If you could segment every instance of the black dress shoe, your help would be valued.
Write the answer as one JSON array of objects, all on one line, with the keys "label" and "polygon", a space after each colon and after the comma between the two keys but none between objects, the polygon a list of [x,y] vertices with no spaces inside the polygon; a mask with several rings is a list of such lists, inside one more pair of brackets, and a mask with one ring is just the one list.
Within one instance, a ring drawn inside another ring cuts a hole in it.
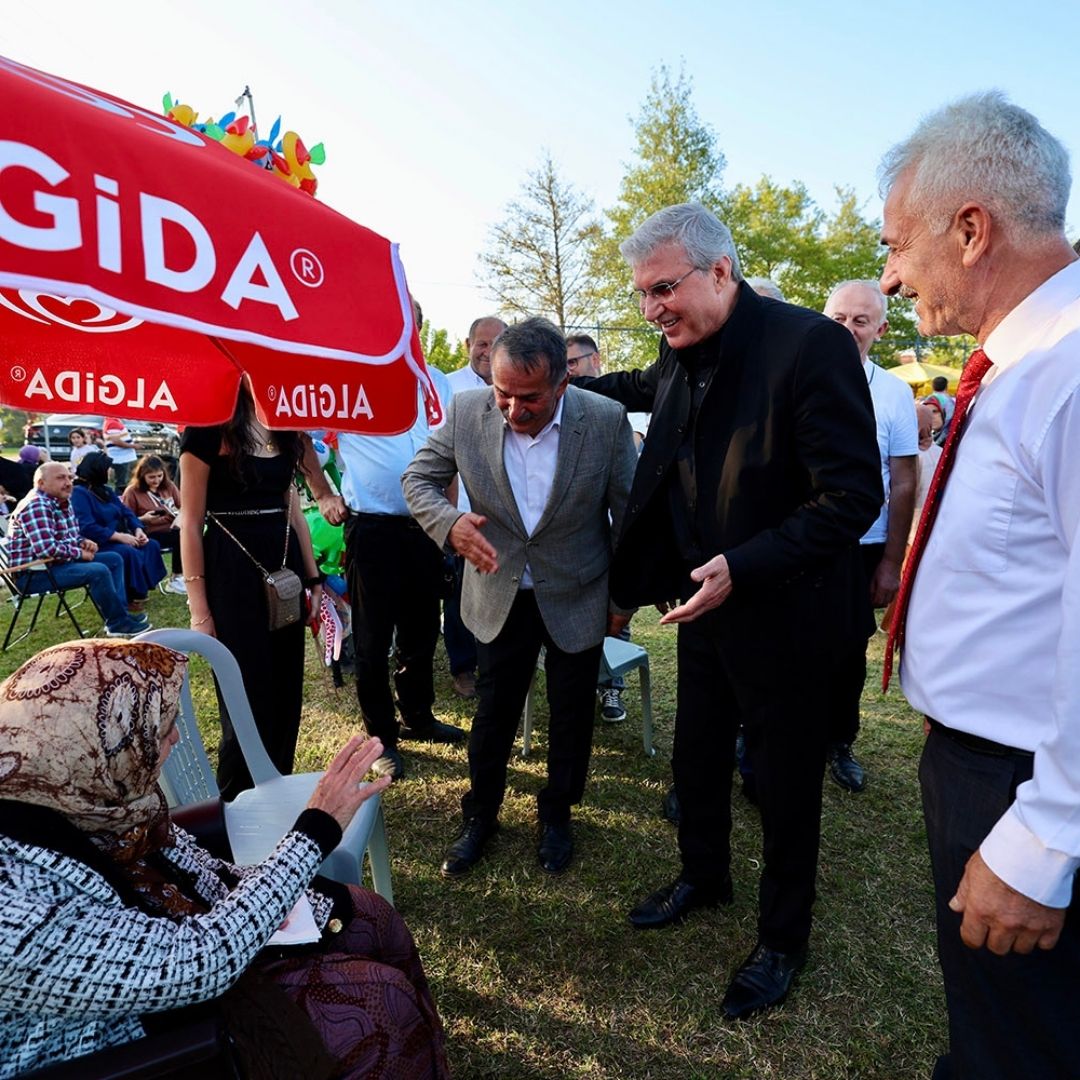
[{"label": "black dress shoe", "polygon": [[852,793],[860,793],[865,789],[866,783],[865,771],[853,754],[851,744],[838,743],[829,748],[829,765],[830,775],[839,786]]},{"label": "black dress shoe", "polygon": [[787,995],[796,972],[802,968],[806,959],[806,949],[784,954],[759,943],[733,976],[722,1002],[722,1011],[729,1019],[745,1019],[782,1002]]},{"label": "black dress shoe", "polygon": [[694,886],[680,879],[650,895],[631,910],[628,917],[632,925],[639,929],[650,929],[661,928],[681,922],[693,909],[731,903],[733,896],[731,880],[727,878],[718,888],[710,889]]},{"label": "black dress shoe", "polygon": [[477,817],[472,817],[465,820],[451,845],[441,866],[440,872],[443,877],[457,877],[465,874],[482,858],[487,842],[498,829],[498,820],[490,821]]},{"label": "black dress shoe", "polygon": [[560,874],[569,866],[573,853],[573,841],[570,824],[557,824],[541,823],[537,854],[541,868],[550,874]]},{"label": "black dress shoe", "polygon": [[420,727],[401,726],[400,737],[416,741],[422,741],[447,744],[455,744],[463,742],[467,739],[467,732],[462,728],[433,719],[431,722]]},{"label": "black dress shoe", "polygon": [[666,820],[675,825],[679,825],[681,818],[681,808],[677,794],[674,786],[669,788],[662,801],[662,810],[663,816]]}]

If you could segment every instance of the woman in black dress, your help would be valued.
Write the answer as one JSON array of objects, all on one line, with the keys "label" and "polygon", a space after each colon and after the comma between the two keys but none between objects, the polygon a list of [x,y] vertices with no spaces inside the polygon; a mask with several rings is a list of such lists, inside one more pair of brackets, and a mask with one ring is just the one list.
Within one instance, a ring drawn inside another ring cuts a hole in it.
[{"label": "woman in black dress", "polygon": [[[311,591],[311,612],[319,612],[321,584],[293,481],[301,456],[301,438],[297,432],[270,432],[257,420],[249,392],[242,386],[233,420],[222,426],[185,428],[181,443],[181,551],[192,628],[220,639],[236,657],[258,730],[272,762],[284,774],[292,771],[302,705],[305,620],[270,631],[264,577],[255,561],[268,572],[285,566],[294,571]],[[253,784],[220,696],[222,732],[217,779],[224,798],[229,799]]]}]

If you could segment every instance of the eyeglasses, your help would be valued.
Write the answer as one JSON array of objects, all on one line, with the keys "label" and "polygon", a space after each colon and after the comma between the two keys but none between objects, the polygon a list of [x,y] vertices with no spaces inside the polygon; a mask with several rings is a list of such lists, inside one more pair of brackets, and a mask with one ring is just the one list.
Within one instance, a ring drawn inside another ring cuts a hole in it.
[{"label": "eyeglasses", "polygon": [[593,350],[576,356],[567,358],[567,363],[568,367],[576,365],[594,355],[597,355],[597,350]]},{"label": "eyeglasses", "polygon": [[640,307],[644,308],[646,300],[650,298],[657,301],[665,302],[671,299],[678,285],[693,273],[698,272],[701,268],[693,268],[673,282],[661,282],[644,289],[635,289],[633,294],[637,297]]}]

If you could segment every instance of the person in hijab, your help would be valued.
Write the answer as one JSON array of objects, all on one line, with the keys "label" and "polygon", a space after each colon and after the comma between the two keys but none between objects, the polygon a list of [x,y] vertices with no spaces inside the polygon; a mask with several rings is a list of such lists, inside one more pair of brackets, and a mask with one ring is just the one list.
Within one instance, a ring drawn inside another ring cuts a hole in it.
[{"label": "person in hijab", "polygon": [[[155,643],[88,640],[53,646],[26,663],[0,686],[0,1079],[164,1030],[196,1007],[222,1015],[248,1077],[390,1077],[406,1080],[447,1077],[442,1029],[412,938],[394,908],[370,891],[312,878],[361,804],[390,782],[357,783],[383,749],[377,740],[351,739],[327,769],[295,825],[263,864],[240,868],[216,859],[169,819],[158,776],[177,737],[175,720],[187,657]],[[313,945],[268,947],[271,937],[303,897],[322,936]]]},{"label": "person in hijab", "polygon": [[75,487],[71,497],[71,503],[79,522],[82,537],[96,542],[99,550],[118,552],[123,559],[128,605],[132,613],[141,613],[145,607],[147,595],[167,573],[158,542],[148,537],[138,517],[126,507],[108,483],[110,456],[100,451],[85,456],[77,467]]}]

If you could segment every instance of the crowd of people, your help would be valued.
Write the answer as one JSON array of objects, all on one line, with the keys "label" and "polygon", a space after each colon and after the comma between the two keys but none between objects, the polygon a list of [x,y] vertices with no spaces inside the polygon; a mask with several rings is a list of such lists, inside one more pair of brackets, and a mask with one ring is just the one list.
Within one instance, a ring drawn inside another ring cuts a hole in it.
[{"label": "crowd of people", "polygon": [[[655,933],[731,900],[731,783],[736,760],[761,815],[762,849],[756,936],[721,997],[724,1016],[739,1021],[780,1005],[805,962],[812,935],[824,777],[857,795],[869,780],[855,749],[875,609],[887,608],[886,684],[899,646],[903,692],[926,721],[920,769],[950,1034],[934,1080],[1050,1080],[1078,1074],[1080,1047],[1073,1021],[1080,942],[1074,885],[1080,858],[1080,490],[1068,464],[1080,441],[1080,265],[1063,232],[1070,173],[1064,147],[1029,114],[993,92],[966,98],[930,116],[883,160],[885,267],[881,279],[838,281],[820,313],[787,303],[773,282],[744,279],[731,231],[699,203],[661,207],[620,245],[644,318],[662,333],[657,361],[643,370],[606,372],[594,338],[564,335],[544,318],[474,320],[466,341],[468,364],[448,377],[432,372],[447,418],[433,429],[422,406],[412,429],[394,437],[338,436],[339,485],[325,474],[307,434],[266,430],[243,391],[230,424],[184,431],[178,491],[159,458],[140,460],[122,498],[106,484],[116,453],[87,452],[75,469],[42,462],[9,525],[9,561],[51,558],[54,576],[87,585],[115,637],[146,628],[140,602],[166,574],[160,548],[172,550],[176,591],[186,592],[192,629],[217,636],[236,654],[261,736],[277,768],[290,772],[302,713],[304,623],[317,617],[324,583],[293,481],[301,476],[327,525],[340,527],[362,728],[330,767],[307,812],[268,862],[238,877],[168,825],[155,782],[171,737],[182,657],[146,643],[85,642],[42,653],[0,686],[0,761],[19,760],[0,780],[0,862],[6,927],[0,937],[0,1073],[139,1035],[146,1015],[220,997],[252,975],[308,1014],[296,1022],[354,1075],[376,1075],[370,1042],[324,1022],[301,989],[338,963],[342,998],[407,1066],[384,1075],[445,1076],[441,1026],[407,930],[369,894],[309,894],[323,929],[340,906],[379,935],[346,932],[317,957],[269,963],[256,957],[364,796],[344,780],[373,771],[376,791],[408,777],[403,741],[467,743],[468,785],[440,873],[455,880],[475,870],[498,830],[512,742],[542,648],[550,703],[547,780],[537,796],[537,864],[557,876],[574,862],[573,810],[586,791],[594,721],[625,718],[618,684],[597,683],[605,635],[627,635],[634,611],[654,604],[678,634],[671,815],[678,818],[679,873],[627,912],[632,927]],[[896,294],[913,301],[922,335],[970,335],[978,343],[952,399],[945,383],[921,401],[870,358]],[[78,920],[127,942],[120,961],[110,954],[74,987],[65,926]],[[441,625],[455,692],[476,703],[469,732],[436,719],[433,666]],[[135,672],[153,712],[96,722],[120,671]],[[251,784],[223,705],[218,782],[227,800]],[[264,579],[290,570],[307,592],[309,608],[275,623]],[[390,979],[408,1005],[387,1018],[361,988]],[[200,978],[165,963],[196,926],[201,945],[189,959]],[[50,891],[61,918],[39,921],[27,890]],[[72,731],[92,750],[74,762]]]}]

